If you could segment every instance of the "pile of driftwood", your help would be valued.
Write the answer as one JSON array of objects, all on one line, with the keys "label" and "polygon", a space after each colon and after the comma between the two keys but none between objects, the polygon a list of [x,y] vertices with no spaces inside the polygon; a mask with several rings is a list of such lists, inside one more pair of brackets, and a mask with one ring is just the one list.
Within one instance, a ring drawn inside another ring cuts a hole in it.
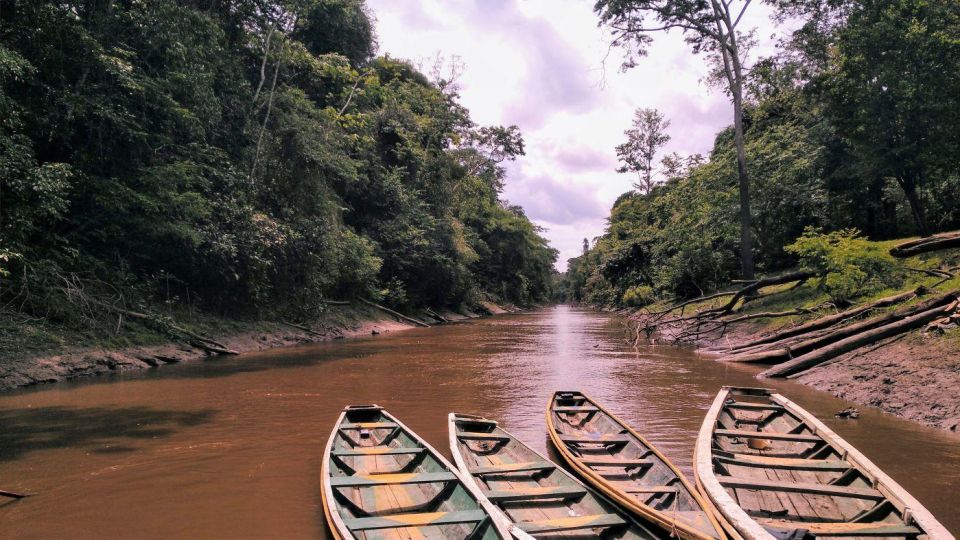
[{"label": "pile of driftwood", "polygon": [[[635,325],[635,345],[643,339],[679,343],[721,342],[730,325],[749,320],[815,314],[829,310],[833,312],[797,325],[744,341],[701,348],[701,352],[716,355],[720,361],[773,364],[758,377],[790,377],[848,352],[903,335],[908,331],[924,327],[929,331],[942,331],[960,325],[960,289],[936,293],[935,288],[954,278],[954,272],[960,268],[920,269],[907,268],[941,279],[929,287],[922,287],[842,310],[829,303],[784,311],[741,314],[744,306],[752,301],[788,291],[817,276],[810,272],[797,272],[743,283],[739,289],[711,294],[677,303],[659,311],[641,311],[631,317]],[[925,238],[900,244],[890,251],[895,257],[905,257],[942,249],[960,247],[960,231]],[[763,293],[764,288],[789,284],[796,283],[795,287],[778,289],[770,293]],[[714,302],[689,314],[685,313],[688,308],[709,302]],[[721,305],[715,305],[720,298],[726,299]]]}]

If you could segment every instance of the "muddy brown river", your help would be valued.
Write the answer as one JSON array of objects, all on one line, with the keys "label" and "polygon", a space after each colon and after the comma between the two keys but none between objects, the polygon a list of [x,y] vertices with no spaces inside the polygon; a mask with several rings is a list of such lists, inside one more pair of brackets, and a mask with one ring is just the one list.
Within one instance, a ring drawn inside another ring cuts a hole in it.
[{"label": "muddy brown river", "polygon": [[[539,451],[547,448],[543,414],[549,395],[556,389],[584,389],[638,429],[690,474],[693,441],[707,407],[721,384],[756,385],[751,367],[721,365],[676,348],[652,347],[635,351],[625,343],[622,322],[613,316],[559,305],[538,311],[396,333],[99,378],[0,395],[0,488],[37,493],[21,501],[0,500],[0,538],[327,538],[319,494],[320,452],[340,409],[348,403],[380,403],[447,455],[445,414],[454,411],[487,415]],[[832,414],[850,404],[792,382],[774,382],[772,386],[810,410],[867,455],[921,501],[954,533],[960,533],[960,438],[864,408],[860,420],[837,420]]]}]

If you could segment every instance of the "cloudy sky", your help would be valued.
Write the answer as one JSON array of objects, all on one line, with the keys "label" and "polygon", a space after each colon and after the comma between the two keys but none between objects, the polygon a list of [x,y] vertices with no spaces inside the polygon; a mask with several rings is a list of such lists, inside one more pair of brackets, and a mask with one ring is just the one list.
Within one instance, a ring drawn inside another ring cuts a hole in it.
[{"label": "cloudy sky", "polygon": [[[458,81],[463,104],[470,110],[473,120],[480,125],[519,125],[525,138],[526,155],[510,165],[504,198],[524,207],[528,216],[546,229],[545,234],[560,254],[557,266],[563,271],[567,259],[580,253],[583,239],[601,235],[613,201],[632,186],[635,176],[615,173],[617,163],[614,147],[622,141],[636,107],[656,107],[672,121],[667,152],[704,153],[710,150],[715,132],[732,122],[732,109],[725,95],[702,82],[706,72],[703,58],[691,55],[678,32],[658,37],[648,55],[632,70],[620,74],[621,51],[609,51],[607,31],[598,27],[591,0],[367,0],[376,17],[380,53],[431,66],[436,55],[461,60],[464,70]],[[758,2],[741,24],[743,28],[758,27],[758,56],[771,52],[777,28],[769,21],[770,9]]]}]

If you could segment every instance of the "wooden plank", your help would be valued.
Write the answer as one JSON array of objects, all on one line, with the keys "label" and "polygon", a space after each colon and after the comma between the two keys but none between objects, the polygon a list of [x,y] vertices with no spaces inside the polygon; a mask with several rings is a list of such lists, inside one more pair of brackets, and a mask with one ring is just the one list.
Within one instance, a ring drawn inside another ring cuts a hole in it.
[{"label": "wooden plank", "polygon": [[358,531],[395,528],[433,526],[478,522],[487,518],[487,514],[481,510],[470,510],[468,511],[440,512],[397,514],[388,516],[357,518],[343,520],[347,527],[353,531]]},{"label": "wooden plank", "polygon": [[599,514],[595,515],[591,515],[557,518],[539,521],[523,522],[518,522],[517,525],[521,530],[530,534],[541,534],[553,532],[570,531],[574,530],[601,527],[622,526],[627,525],[627,521],[615,514]]},{"label": "wooden plank", "polygon": [[870,488],[860,488],[822,484],[784,482],[739,478],[728,476],[716,476],[722,486],[735,488],[802,493],[817,495],[858,498],[872,500],[884,500],[884,496],[880,491]]},{"label": "wooden plank", "polygon": [[624,489],[625,492],[630,493],[642,494],[665,493],[670,493],[679,492],[679,488],[674,486],[648,486],[646,487],[628,487]]},{"label": "wooden plank", "polygon": [[340,457],[363,456],[388,455],[418,454],[424,452],[425,448],[408,447],[410,448],[372,447],[367,448],[357,448],[349,450],[344,450],[332,451],[331,455]]},{"label": "wooden plank", "polygon": [[591,443],[596,444],[626,444],[632,441],[631,439],[625,436],[617,435],[603,435],[597,438],[593,438],[580,436],[563,435],[559,435],[559,437],[564,443],[573,444],[587,444]]},{"label": "wooden plank", "polygon": [[552,409],[554,412],[567,413],[597,412],[599,409],[593,406],[557,406]]},{"label": "wooden plank", "polygon": [[776,404],[763,404],[757,403],[735,402],[725,404],[724,407],[729,409],[752,410],[769,410],[774,411],[783,410],[783,406]]},{"label": "wooden plank", "polygon": [[716,436],[731,437],[774,440],[797,442],[806,442],[813,443],[822,441],[821,437],[814,435],[793,434],[772,432],[763,432],[744,430],[718,429],[713,431]]},{"label": "wooden plank", "polygon": [[339,426],[340,429],[347,430],[370,429],[380,429],[395,428],[399,426],[393,422],[362,422],[360,423],[344,423]]},{"label": "wooden plank", "polygon": [[462,440],[479,440],[484,441],[488,440],[495,441],[501,441],[506,442],[511,440],[510,437],[486,433],[474,432],[457,432],[457,437]]},{"label": "wooden plank", "polygon": [[721,463],[739,466],[789,470],[814,471],[845,471],[853,467],[849,462],[841,460],[802,459],[786,458],[781,458],[735,454],[736,457],[730,457],[715,455],[714,459]]},{"label": "wooden plank", "polygon": [[592,467],[596,467],[600,466],[607,467],[638,467],[651,466],[654,464],[648,460],[638,459],[608,459],[591,457],[578,460],[583,464]]},{"label": "wooden plank", "polygon": [[894,536],[909,536],[922,535],[923,531],[913,526],[884,523],[831,523],[795,522],[788,524],[780,522],[767,524],[768,528],[783,530],[805,529],[818,536],[877,536],[881,537]]},{"label": "wooden plank", "polygon": [[456,481],[458,477],[450,472],[436,472],[432,473],[402,473],[380,474],[360,474],[351,476],[335,477],[330,477],[330,485],[333,487],[359,487],[426,483]]},{"label": "wooden plank", "polygon": [[484,492],[491,501],[499,502],[508,501],[519,501],[540,499],[561,498],[569,498],[582,496],[587,493],[586,489],[578,486],[570,487],[545,487],[524,489],[508,490],[496,490]]},{"label": "wooden plank", "polygon": [[493,474],[550,470],[555,469],[557,465],[544,461],[537,461],[533,462],[520,462],[508,464],[479,467],[470,469],[469,472],[474,475]]}]

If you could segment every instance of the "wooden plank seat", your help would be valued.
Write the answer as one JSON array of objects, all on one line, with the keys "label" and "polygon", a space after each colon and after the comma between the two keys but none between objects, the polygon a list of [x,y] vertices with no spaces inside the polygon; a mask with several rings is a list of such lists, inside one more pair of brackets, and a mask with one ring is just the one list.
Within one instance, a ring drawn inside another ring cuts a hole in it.
[{"label": "wooden plank seat", "polygon": [[766,528],[775,530],[786,531],[800,529],[804,529],[818,536],[852,536],[859,537],[863,536],[894,537],[901,536],[910,538],[924,533],[914,526],[885,523],[839,523],[793,522],[789,524],[779,523],[766,524]]},{"label": "wooden plank seat", "polygon": [[753,467],[786,470],[827,471],[845,471],[853,467],[849,462],[842,460],[805,459],[797,458],[782,458],[734,454],[733,457],[714,455],[715,461],[726,464],[748,467]]},{"label": "wooden plank seat", "polygon": [[362,474],[330,478],[330,485],[335,488],[344,487],[364,487],[446,482],[458,480],[452,472],[446,472],[418,473]]},{"label": "wooden plank seat", "polygon": [[775,440],[781,441],[814,443],[823,441],[820,437],[815,435],[796,434],[773,432],[769,432],[742,430],[718,429],[714,431],[715,436]]},{"label": "wooden plank seat", "polygon": [[554,464],[544,461],[535,461],[533,462],[524,462],[505,464],[477,467],[470,469],[470,473],[474,475],[495,474],[500,474],[520,472],[541,471],[552,470],[556,468]]},{"label": "wooden plank seat", "polygon": [[799,483],[772,481],[755,479],[745,479],[726,476],[716,476],[722,486],[731,488],[792,493],[800,493],[853,498],[871,500],[884,500],[884,495],[876,489],[811,483]]},{"label": "wooden plank seat", "polygon": [[777,411],[785,409],[781,405],[775,404],[750,403],[746,402],[734,402],[725,404],[724,407],[728,409],[750,410],[755,411]]},{"label": "wooden plank seat", "polygon": [[346,423],[340,424],[339,429],[344,430],[378,429],[383,429],[398,428],[397,424],[393,422],[362,422],[358,423]]},{"label": "wooden plank seat", "polygon": [[632,440],[628,437],[619,435],[605,435],[595,438],[584,437],[582,436],[560,435],[559,437],[564,443],[571,444],[627,444]]},{"label": "wooden plank seat", "polygon": [[625,468],[638,467],[648,467],[653,465],[652,462],[642,459],[620,459],[586,458],[579,461],[583,464],[592,467],[621,467]]},{"label": "wooden plank seat", "polygon": [[517,525],[521,530],[530,534],[541,534],[591,528],[602,527],[622,526],[627,525],[627,521],[615,514],[598,514],[590,515],[558,518],[538,521],[522,522],[518,522]]},{"label": "wooden plank seat", "polygon": [[356,448],[349,450],[336,450],[331,452],[331,455],[338,457],[373,456],[384,455],[394,455],[417,454],[423,453],[426,449],[417,447],[369,447],[365,448]]},{"label": "wooden plank seat", "polygon": [[353,531],[360,531],[380,529],[449,525],[479,522],[487,518],[486,512],[480,510],[463,511],[415,513],[344,519],[344,524]]},{"label": "wooden plank seat", "polygon": [[491,426],[496,427],[498,424],[498,422],[491,420],[480,418],[465,418],[462,417],[454,419],[455,423],[461,425],[465,424],[469,425],[473,424],[474,425]]},{"label": "wooden plank seat", "polygon": [[523,501],[542,499],[563,498],[561,499],[580,497],[587,494],[586,489],[578,486],[571,487],[551,487],[533,488],[509,490],[496,490],[488,491],[484,494],[492,501],[497,502]]},{"label": "wooden plank seat", "polygon": [[505,436],[479,432],[457,432],[457,437],[462,440],[491,441],[496,441],[505,442],[510,441],[510,438]]},{"label": "wooden plank seat", "polygon": [[597,412],[599,409],[594,406],[557,406],[552,409],[554,412],[567,413]]},{"label": "wooden plank seat", "polygon": [[632,487],[628,487],[624,489],[627,493],[636,494],[651,494],[674,493],[679,492],[679,488],[674,486],[669,486],[664,485],[660,486]]}]

